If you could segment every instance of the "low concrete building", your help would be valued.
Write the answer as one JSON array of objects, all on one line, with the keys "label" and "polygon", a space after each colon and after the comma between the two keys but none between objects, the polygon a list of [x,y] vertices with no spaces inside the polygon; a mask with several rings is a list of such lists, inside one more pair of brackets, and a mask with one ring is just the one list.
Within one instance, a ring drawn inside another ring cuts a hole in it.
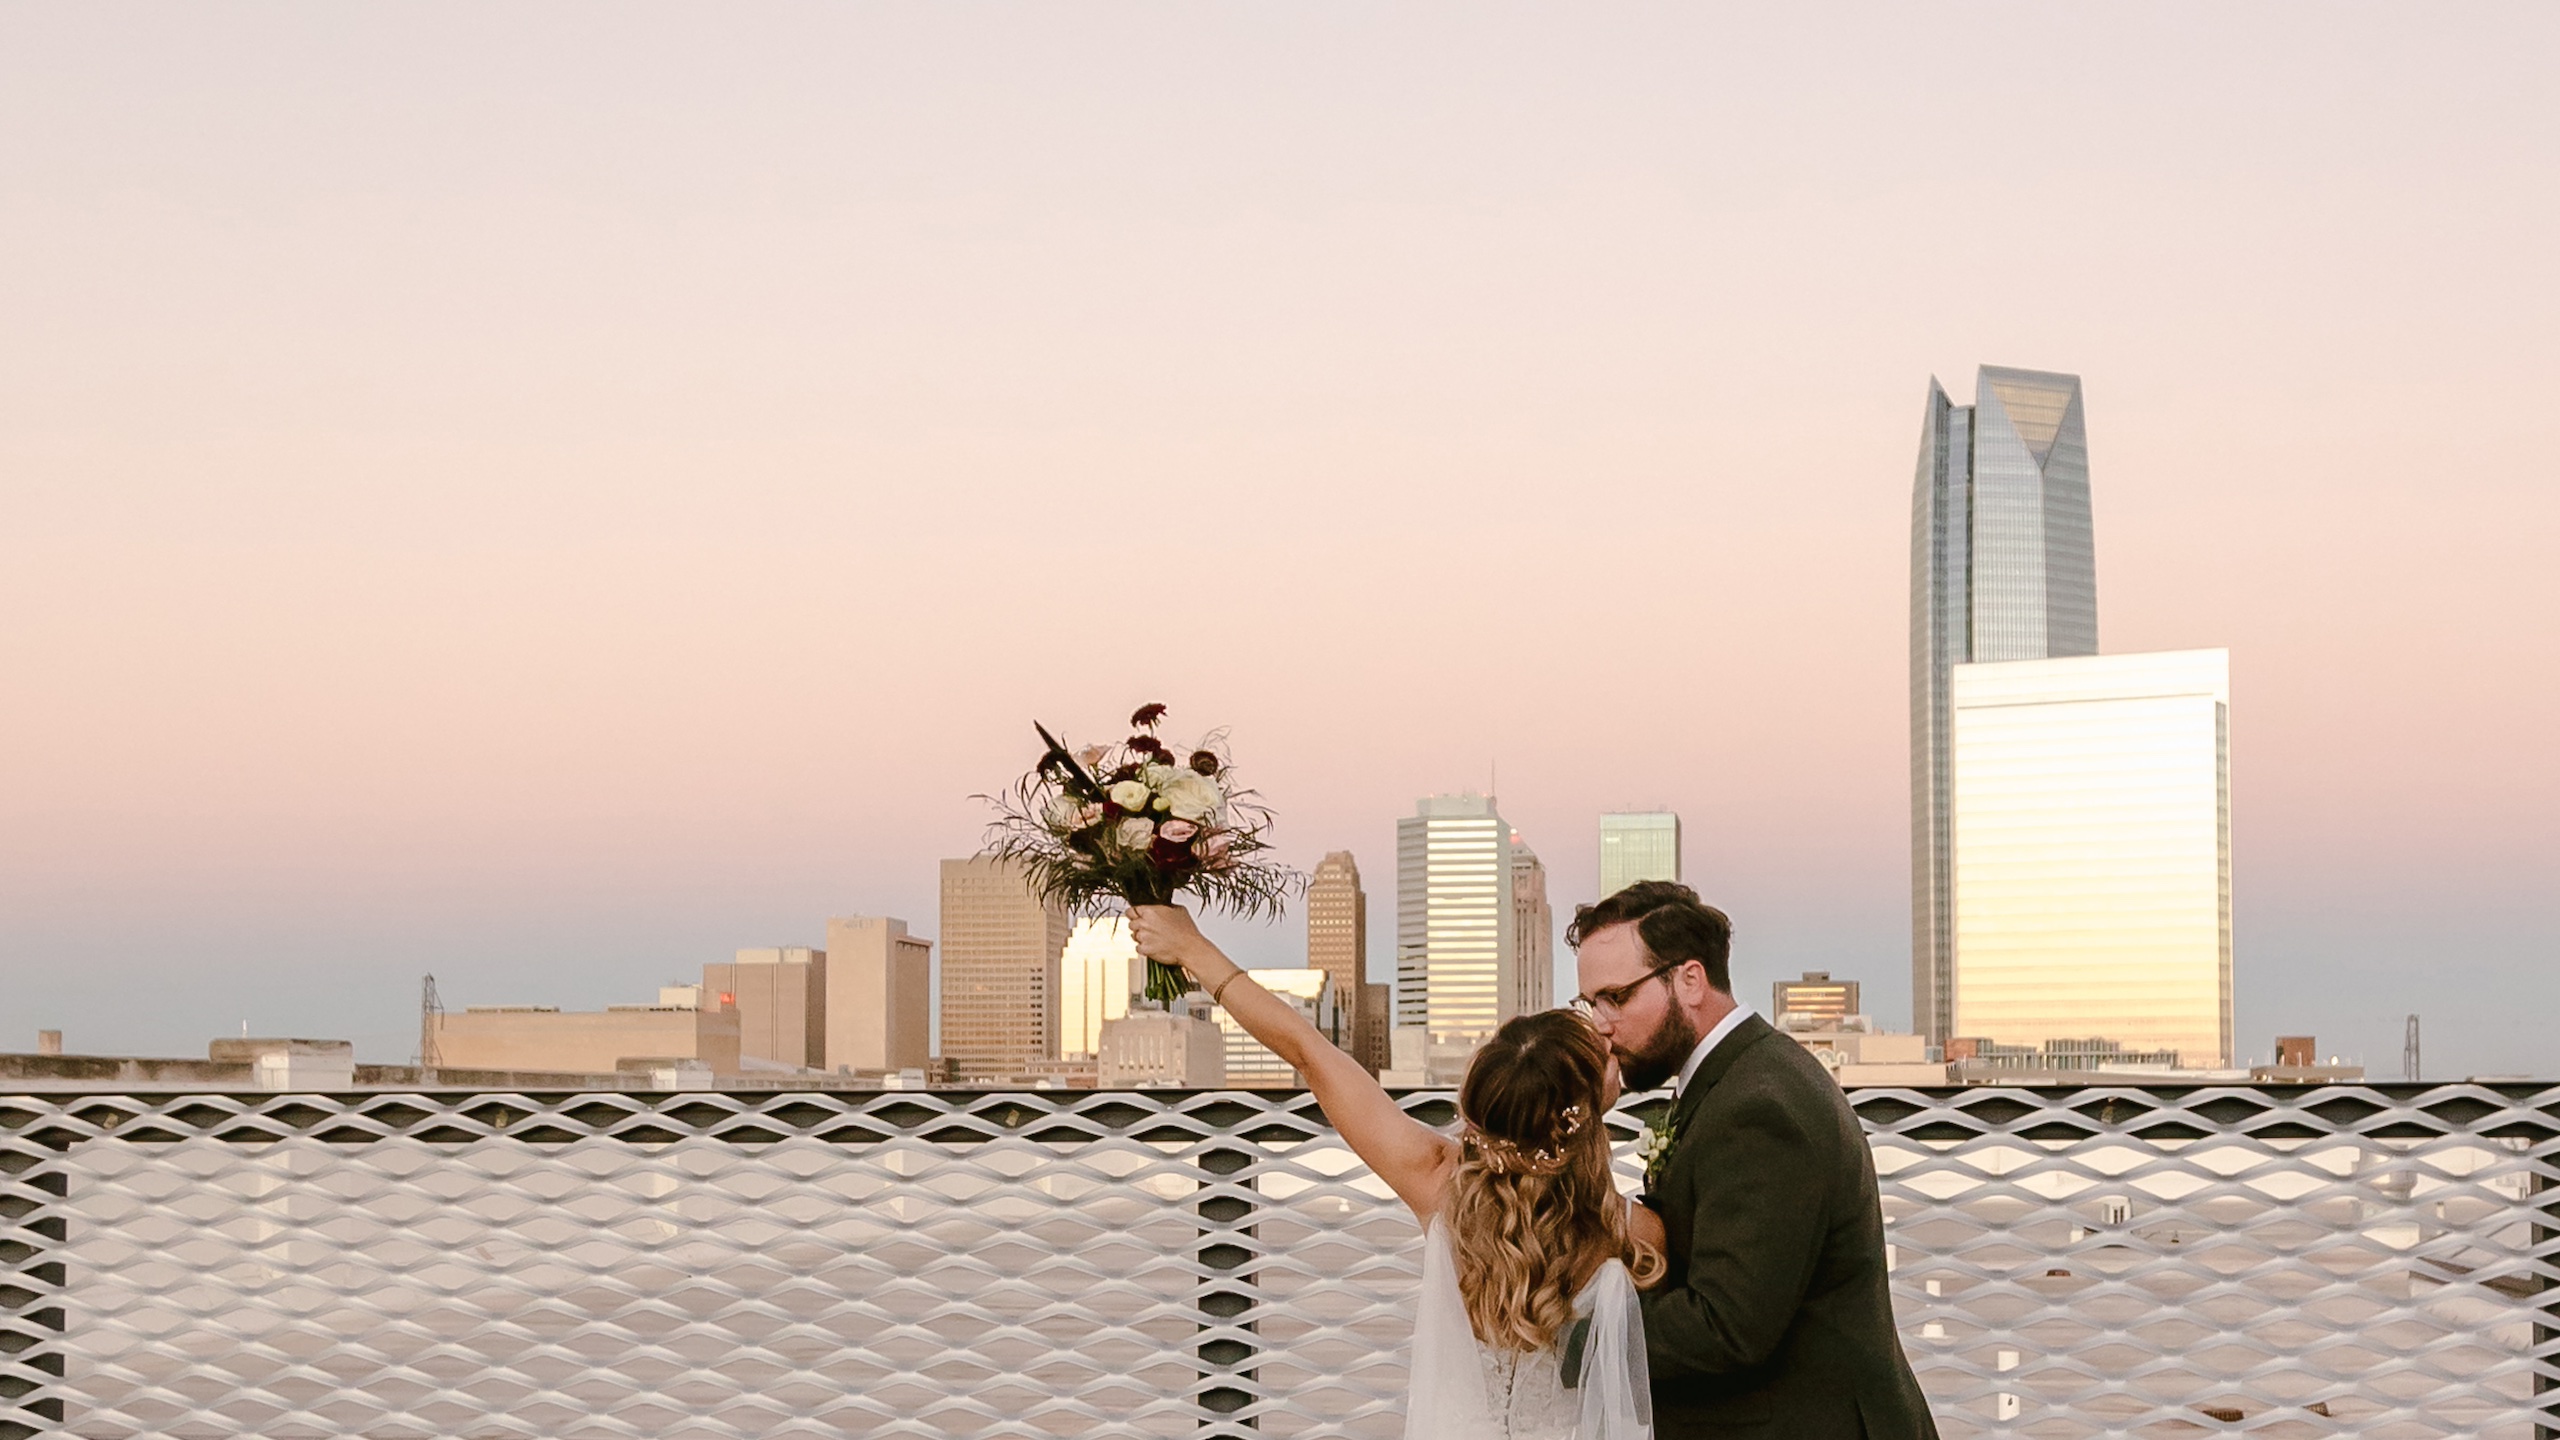
[{"label": "low concrete building", "polygon": [[1393,1088],[1456,1087],[1462,1083],[1481,1039],[1470,1034],[1436,1034],[1425,1027],[1399,1026],[1388,1033],[1388,1065],[1378,1073],[1381,1084]]},{"label": "low concrete building", "polygon": [[1391,1088],[1421,1088],[1429,1083],[1429,1032],[1424,1027],[1400,1026],[1389,1030],[1388,1061],[1377,1074],[1382,1085]]},{"label": "low concrete building", "polygon": [[1142,1009],[1103,1023],[1097,1081],[1102,1088],[1176,1087],[1207,1088],[1225,1085],[1225,1040],[1220,1028],[1212,1022],[1183,1012]]},{"label": "low concrete building", "polygon": [[2251,1066],[2250,1077],[2254,1082],[2286,1084],[2322,1084],[2362,1080],[2366,1074],[2363,1065],[2342,1063],[2334,1054],[2324,1065],[2318,1058],[2316,1036],[2284,1036],[2277,1038],[2274,1064]]},{"label": "low concrete building", "polygon": [[1878,1031],[1864,1015],[1827,1016],[1818,1011],[1797,1010],[1781,1015],[1776,1028],[1810,1051],[1843,1088],[1896,1085],[1934,1086],[1947,1084],[1948,1066],[1930,1059],[1925,1036]]},{"label": "low concrete building", "polygon": [[639,1068],[676,1068],[686,1061],[697,1061],[717,1077],[740,1074],[740,1024],[737,1010],[704,1006],[615,1005],[598,1012],[564,1012],[555,1007],[523,1005],[477,1006],[435,1018],[439,1070],[533,1071],[608,1074]]},{"label": "low concrete building", "polygon": [[[714,1008],[734,1008],[739,1016],[741,1058],[792,1068],[815,1067],[823,1064],[825,1040],[825,952],[806,947],[739,948],[733,962],[705,964],[696,1003]],[[694,987],[669,987],[661,992],[661,1004],[672,1003],[670,992]]]},{"label": "low concrete building", "polygon": [[217,1065],[249,1064],[254,1083],[261,1089],[280,1091],[330,1091],[351,1088],[355,1083],[357,1069],[351,1042],[336,1040],[244,1037],[217,1039],[208,1046],[208,1059]]},{"label": "low concrete building", "polygon": [[2177,1050],[2132,1051],[2115,1039],[2103,1037],[2049,1039],[2035,1045],[2002,1043],[1985,1037],[1961,1036],[1949,1039],[1944,1051],[1953,1083],[2016,1083],[2041,1084],[2083,1082],[2101,1073],[2166,1075],[2186,1073]]},{"label": "low concrete building", "polygon": [[1099,1060],[1095,1054],[1079,1054],[1052,1060],[1035,1061],[1027,1069],[1024,1077],[1035,1089],[1095,1089],[1099,1083]]}]

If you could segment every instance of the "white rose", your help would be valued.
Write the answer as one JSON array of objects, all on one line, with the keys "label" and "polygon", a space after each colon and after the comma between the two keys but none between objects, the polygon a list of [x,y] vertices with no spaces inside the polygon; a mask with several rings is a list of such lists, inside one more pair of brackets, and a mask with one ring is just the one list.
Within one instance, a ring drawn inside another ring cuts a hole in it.
[{"label": "white rose", "polygon": [[1187,773],[1174,766],[1160,763],[1147,763],[1140,769],[1140,780],[1152,790],[1162,792],[1181,774]]},{"label": "white rose", "polygon": [[1148,808],[1152,797],[1149,788],[1139,780],[1128,780],[1114,783],[1107,792],[1111,802],[1128,811],[1141,812]]},{"label": "white rose", "polygon": [[1061,794],[1052,798],[1047,808],[1047,818],[1051,829],[1061,831],[1071,831],[1081,827],[1082,803],[1070,795]]},{"label": "white rose", "polygon": [[1225,797],[1214,780],[1193,772],[1183,772],[1161,792],[1170,813],[1176,818],[1197,823],[1207,823],[1215,820]]},{"label": "white rose", "polygon": [[1130,817],[1121,821],[1115,832],[1116,838],[1124,849],[1135,851],[1150,848],[1153,839],[1155,826],[1153,821],[1140,817]]}]

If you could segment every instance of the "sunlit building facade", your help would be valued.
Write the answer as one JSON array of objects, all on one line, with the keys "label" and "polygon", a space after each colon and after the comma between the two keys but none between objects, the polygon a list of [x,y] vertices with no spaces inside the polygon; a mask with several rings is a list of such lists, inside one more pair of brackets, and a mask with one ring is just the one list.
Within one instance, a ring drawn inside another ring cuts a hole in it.
[{"label": "sunlit building facade", "polygon": [[847,916],[828,919],[824,982],[824,1037],[819,1064],[839,1072],[884,1074],[927,1067],[932,1049],[932,943],[908,933],[905,921],[893,917]]},{"label": "sunlit building facade", "polygon": [[1852,980],[1834,980],[1829,972],[1807,971],[1798,980],[1774,982],[1770,1018],[1773,1024],[1791,1015],[1806,1016],[1825,1023],[1839,1022],[1862,1013],[1859,982]]},{"label": "sunlit building facade", "polygon": [[1951,1034],[1953,911],[1950,818],[1950,671],[1959,664],[2094,655],[2098,648],[2087,442],[2078,376],[1983,366],[1978,372],[1975,405],[1957,407],[1933,378],[1927,398],[1913,500],[1910,638],[1914,1028],[1941,1045]]},{"label": "sunlit building facade", "polygon": [[1345,850],[1326,854],[1312,873],[1306,896],[1307,965],[1330,975],[1337,1002],[1338,1035],[1328,1035],[1373,1074],[1386,1066],[1392,1017],[1388,1002],[1389,988],[1367,982],[1367,911],[1365,895],[1355,857]]},{"label": "sunlit building facade", "polygon": [[1510,831],[1491,797],[1471,793],[1428,797],[1418,802],[1415,814],[1398,821],[1397,1028],[1427,1034],[1433,1084],[1462,1072],[1464,1060],[1505,1018],[1517,992]]},{"label": "sunlit building facade", "polygon": [[941,862],[941,973],[940,1050],[958,1080],[1008,1080],[1026,1075],[1034,1064],[1058,1058],[1060,959],[1071,928],[1071,916],[1034,894],[1024,870],[1014,862],[980,857]]},{"label": "sunlit building facade", "polygon": [[1063,949],[1060,964],[1059,1050],[1063,1057],[1098,1056],[1103,1025],[1129,1013],[1131,996],[1143,988],[1142,960],[1130,934],[1125,916],[1076,919]]},{"label": "sunlit building facade", "polygon": [[1680,820],[1676,813],[1662,811],[1604,813],[1599,820],[1599,894],[1603,899],[1639,881],[1678,881],[1682,879]]},{"label": "sunlit building facade", "polygon": [[2177,1052],[2187,1065],[2231,1065],[2233,1049],[2228,651],[2197,651],[1959,665],[1951,670],[1951,1033],[2015,1047],[2096,1036],[2135,1052]]},{"label": "sunlit building facade", "polygon": [[[1217,1007],[1213,1015],[1223,1039],[1224,1084],[1245,1088],[1289,1088],[1303,1085],[1303,1078],[1274,1052],[1252,1036],[1224,1007]],[[1250,971],[1253,980],[1298,1010],[1321,1034],[1332,1036],[1339,1027],[1336,988],[1328,971],[1311,968],[1260,968]]]}]

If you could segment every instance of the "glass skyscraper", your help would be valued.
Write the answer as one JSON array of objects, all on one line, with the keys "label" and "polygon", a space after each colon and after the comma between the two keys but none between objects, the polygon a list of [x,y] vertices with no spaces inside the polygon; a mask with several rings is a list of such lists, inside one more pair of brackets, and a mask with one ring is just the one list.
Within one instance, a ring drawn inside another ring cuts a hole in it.
[{"label": "glass skyscraper", "polygon": [[1638,881],[1655,880],[1679,881],[1682,877],[1680,821],[1676,813],[1666,812],[1611,812],[1599,817],[1599,895],[1603,899]]},{"label": "glass skyscraper", "polygon": [[1934,378],[1929,388],[1914,487],[1910,656],[1913,859],[1913,1027],[1943,1045],[1952,1028],[1953,895],[1950,796],[1950,671],[1955,664],[2093,655],[2098,647],[2088,461],[2080,381],[2077,376],[1985,366],[1978,371],[1975,405],[1955,406]]},{"label": "glass skyscraper", "polygon": [[2231,1064],[2233,1032],[2227,651],[2203,650],[1956,666],[1951,675],[1953,915],[1951,1034],[2022,1045],[2102,1038],[2141,1052],[2175,1051],[2188,1067]]}]

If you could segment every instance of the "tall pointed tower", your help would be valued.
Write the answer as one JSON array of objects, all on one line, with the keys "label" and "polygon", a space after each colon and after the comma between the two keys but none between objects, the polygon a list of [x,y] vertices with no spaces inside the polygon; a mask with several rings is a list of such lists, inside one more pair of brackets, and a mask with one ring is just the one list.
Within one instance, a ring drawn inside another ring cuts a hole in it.
[{"label": "tall pointed tower", "polygon": [[1928,392],[1913,495],[1911,642],[1914,1026],[1936,1045],[1946,1042],[1951,1024],[1950,667],[1960,663],[2092,655],[2097,652],[2093,533],[2081,386],[2078,376],[1986,366],[1978,370],[1975,405],[1955,406],[1934,377]]}]

